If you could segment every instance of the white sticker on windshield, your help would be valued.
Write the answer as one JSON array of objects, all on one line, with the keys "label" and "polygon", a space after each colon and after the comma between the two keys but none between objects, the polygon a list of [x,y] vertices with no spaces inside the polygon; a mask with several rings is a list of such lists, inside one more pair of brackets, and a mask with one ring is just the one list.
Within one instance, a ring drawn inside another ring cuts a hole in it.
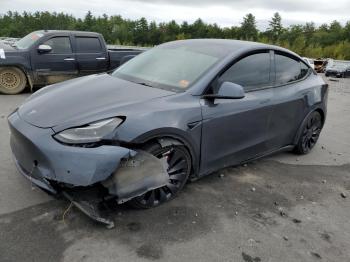
[{"label": "white sticker on windshield", "polygon": [[0,59],[6,59],[6,58],[5,54],[4,49],[0,49]]}]

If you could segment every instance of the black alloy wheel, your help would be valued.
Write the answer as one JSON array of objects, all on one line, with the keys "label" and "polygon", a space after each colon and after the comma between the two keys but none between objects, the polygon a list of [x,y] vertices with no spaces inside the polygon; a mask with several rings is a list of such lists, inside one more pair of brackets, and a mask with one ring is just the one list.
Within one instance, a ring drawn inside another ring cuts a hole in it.
[{"label": "black alloy wheel", "polygon": [[167,165],[167,171],[169,175],[169,181],[167,185],[163,187],[156,189],[150,191],[144,194],[129,201],[130,205],[137,208],[151,208],[157,206],[170,200],[174,198],[177,194],[184,186],[191,172],[191,157],[188,151],[184,146],[174,145],[168,146],[162,148],[159,144],[155,143],[145,147],[144,150],[150,153],[160,159],[164,160]]},{"label": "black alloy wheel", "polygon": [[322,129],[323,124],[322,123],[322,118],[320,114],[321,113],[314,111],[316,112],[311,113],[303,127],[303,129],[300,137],[295,149],[296,153],[302,154],[306,154],[311,151],[311,150],[315,145],[316,144]]}]

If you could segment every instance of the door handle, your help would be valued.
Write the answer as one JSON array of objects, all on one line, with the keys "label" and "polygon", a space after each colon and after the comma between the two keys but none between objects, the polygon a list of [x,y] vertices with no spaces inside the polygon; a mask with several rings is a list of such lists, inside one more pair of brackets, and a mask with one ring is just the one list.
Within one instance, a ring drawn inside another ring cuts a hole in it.
[{"label": "door handle", "polygon": [[105,60],[107,58],[103,57],[100,57],[96,58],[96,60]]},{"label": "door handle", "polygon": [[75,58],[65,58],[64,61],[75,61]]}]

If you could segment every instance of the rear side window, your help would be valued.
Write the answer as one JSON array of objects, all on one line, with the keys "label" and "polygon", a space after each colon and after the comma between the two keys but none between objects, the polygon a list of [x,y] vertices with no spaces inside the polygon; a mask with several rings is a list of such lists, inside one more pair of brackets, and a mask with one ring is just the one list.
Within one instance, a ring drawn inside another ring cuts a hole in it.
[{"label": "rear side window", "polygon": [[76,37],[77,51],[79,53],[97,52],[101,52],[102,51],[102,47],[100,42],[98,38],[96,37]]},{"label": "rear side window", "polygon": [[65,54],[70,53],[72,52],[71,45],[69,37],[54,37],[50,39],[43,43],[45,45],[49,45],[52,49],[53,50],[49,53],[52,54]]},{"label": "rear side window", "polygon": [[284,55],[276,54],[275,55],[276,77],[276,85],[286,84],[295,81],[299,80],[305,77],[309,71],[309,67],[307,66],[302,62]]},{"label": "rear side window", "polygon": [[243,58],[237,62],[232,66],[221,76],[219,80],[221,83],[226,81],[238,84],[240,85],[247,91],[253,90],[269,86],[270,84],[270,53],[258,53]]}]

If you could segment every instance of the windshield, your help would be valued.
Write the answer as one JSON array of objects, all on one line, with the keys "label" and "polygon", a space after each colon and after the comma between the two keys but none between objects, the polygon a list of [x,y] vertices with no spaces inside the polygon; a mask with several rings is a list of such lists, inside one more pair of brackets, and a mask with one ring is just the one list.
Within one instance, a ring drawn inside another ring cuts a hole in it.
[{"label": "windshield", "polygon": [[39,32],[34,32],[27,35],[18,41],[14,44],[18,49],[27,49],[32,45],[40,38],[44,35],[43,34]]},{"label": "windshield", "polygon": [[181,46],[173,47],[175,46],[159,46],[161,47],[154,48],[134,58],[116,70],[112,75],[132,82],[176,92],[184,92],[212,66],[218,61],[219,57],[212,54],[208,54]]}]

